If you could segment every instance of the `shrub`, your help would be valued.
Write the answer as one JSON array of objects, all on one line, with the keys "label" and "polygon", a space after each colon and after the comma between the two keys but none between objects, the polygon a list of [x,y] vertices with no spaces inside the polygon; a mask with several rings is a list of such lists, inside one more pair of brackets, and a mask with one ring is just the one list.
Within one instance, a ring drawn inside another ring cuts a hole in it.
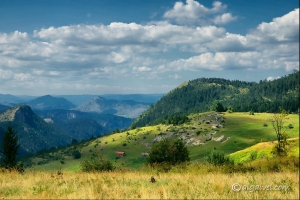
[{"label": "shrub", "polygon": [[72,156],[75,158],[73,159],[77,159],[81,158],[81,154],[78,150],[74,150],[72,154]]},{"label": "shrub", "polygon": [[212,152],[206,157],[206,161],[211,164],[216,165],[214,166],[220,165],[233,164],[233,163],[229,158],[228,156],[224,156],[226,155],[222,152],[214,151]]},{"label": "shrub", "polygon": [[99,155],[95,155],[87,159],[83,160],[81,163],[81,168],[83,172],[100,171],[111,171],[115,169],[111,161],[103,156]]},{"label": "shrub", "polygon": [[179,164],[177,163],[185,162],[190,160],[189,155],[187,148],[183,142],[179,139],[172,139],[166,138],[168,139],[164,139],[157,143],[152,146],[150,152],[149,151],[148,163],[152,164],[157,163],[162,163],[164,162],[169,163],[172,165]]},{"label": "shrub", "polygon": [[230,107],[229,106],[226,112],[229,113],[233,113],[233,109]]}]

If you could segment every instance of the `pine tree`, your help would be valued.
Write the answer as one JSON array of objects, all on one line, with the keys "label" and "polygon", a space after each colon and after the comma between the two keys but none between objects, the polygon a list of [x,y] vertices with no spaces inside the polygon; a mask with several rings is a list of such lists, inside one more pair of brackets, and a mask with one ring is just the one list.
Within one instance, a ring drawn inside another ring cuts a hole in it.
[{"label": "pine tree", "polygon": [[20,145],[19,143],[18,145],[18,137],[15,130],[13,129],[11,125],[8,125],[7,129],[8,130],[4,132],[2,144],[2,149],[1,153],[3,154],[2,162],[3,161],[5,167],[9,169],[15,168],[17,163],[16,156],[18,153],[18,149]]}]

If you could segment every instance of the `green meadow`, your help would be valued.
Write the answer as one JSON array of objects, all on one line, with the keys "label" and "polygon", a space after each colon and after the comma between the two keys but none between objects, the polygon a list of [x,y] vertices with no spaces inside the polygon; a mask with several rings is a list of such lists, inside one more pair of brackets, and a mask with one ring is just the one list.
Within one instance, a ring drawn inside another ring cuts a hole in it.
[{"label": "green meadow", "polygon": [[[186,141],[190,155],[191,161],[197,161],[201,162],[205,160],[206,155],[212,151],[221,151],[228,155],[247,148],[262,142],[271,142],[276,141],[276,136],[271,123],[272,113],[255,113],[253,116],[248,113],[221,113],[222,119],[221,126],[214,127],[216,113],[210,112],[195,114],[189,116],[190,122],[178,126],[161,124],[154,126],[143,127],[112,134],[97,138],[93,140],[69,147],[60,149],[59,151],[31,159],[32,165],[29,169],[36,170],[51,170],[56,171],[60,169],[72,171],[80,171],[80,162],[84,159],[89,157],[93,154],[99,154],[104,155],[113,161],[115,166],[134,169],[140,169],[146,162],[146,158],[141,156],[141,153],[148,152],[153,142],[165,137],[181,137]],[[299,137],[299,116],[295,114],[290,114],[284,120],[285,125],[293,124],[293,128],[287,130],[288,138],[292,138]],[[78,149],[82,155],[80,159],[74,159],[70,152]],[[116,157],[115,151],[125,151],[127,156],[121,157]],[[255,152],[257,158],[263,157],[263,153]],[[294,155],[299,156],[299,153],[293,147]],[[270,152],[265,153],[270,157]],[[267,127],[262,125],[267,123]],[[295,146],[299,145],[299,141]],[[216,134],[211,135],[212,132]]]},{"label": "green meadow", "polygon": [[[290,124],[294,127],[287,129],[289,140],[289,155],[282,157],[273,157],[271,152],[276,142],[276,137],[271,122],[272,113],[256,113],[252,115],[245,113],[216,113],[208,112],[189,115],[190,122],[177,126],[160,124],[155,126],[149,126],[112,134],[101,137],[72,146],[59,149],[50,153],[45,153],[27,160],[32,165],[22,173],[0,169],[0,198],[9,199],[25,198],[30,199],[67,199],[198,199],[299,199],[299,116],[294,114],[288,115],[285,120],[285,126]],[[148,152],[152,144],[166,137],[180,137],[187,144],[192,162],[182,163],[165,171],[163,165],[151,166],[145,166],[146,158],[141,156],[141,152]],[[116,166],[116,170],[99,172],[82,172],[80,166],[80,162],[94,154],[102,154],[109,158]],[[222,151],[233,160],[235,164],[215,165],[204,162],[206,155],[213,151]],[[76,150],[80,151],[82,157],[75,160],[71,153]],[[115,156],[115,151],[125,151],[127,156],[121,157]],[[152,177],[155,178],[155,182],[151,182]]]}]

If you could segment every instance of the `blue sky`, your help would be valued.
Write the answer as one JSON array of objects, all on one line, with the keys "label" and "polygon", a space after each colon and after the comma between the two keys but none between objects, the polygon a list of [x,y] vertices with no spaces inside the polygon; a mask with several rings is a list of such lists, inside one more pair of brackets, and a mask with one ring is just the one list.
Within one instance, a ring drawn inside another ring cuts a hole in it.
[{"label": "blue sky", "polygon": [[233,80],[256,81],[267,79],[271,80],[288,74],[299,68],[299,4],[297,0],[282,1],[276,0],[226,0],[222,1],[194,0],[175,1],[169,0],[57,0],[0,0],[0,94],[26,95],[65,94],[152,93],[165,93],[186,81],[203,77],[215,77]]}]

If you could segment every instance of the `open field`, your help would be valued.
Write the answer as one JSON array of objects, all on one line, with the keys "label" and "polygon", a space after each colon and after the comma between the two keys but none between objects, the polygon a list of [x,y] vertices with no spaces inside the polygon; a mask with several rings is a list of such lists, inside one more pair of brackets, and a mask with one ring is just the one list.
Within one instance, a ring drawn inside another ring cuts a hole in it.
[{"label": "open field", "polygon": [[[58,170],[61,166],[63,170],[79,171],[80,167],[80,161],[85,158],[95,153],[99,153],[107,157],[112,160],[116,166],[123,166],[138,169],[145,163],[146,159],[140,156],[142,152],[148,152],[153,142],[163,137],[182,137],[187,143],[191,161],[204,161],[207,154],[214,150],[222,151],[226,154],[230,154],[244,149],[261,142],[275,141],[276,137],[271,122],[272,113],[255,113],[255,115],[249,115],[249,113],[222,113],[221,115],[225,122],[217,122],[215,121],[214,113],[209,112],[190,115],[191,122],[179,126],[167,125],[148,126],[109,135],[68,148],[59,151],[50,155],[32,159],[33,164],[31,169],[40,170]],[[299,116],[295,114],[289,114],[285,120],[285,125],[291,124],[295,127],[292,129],[288,129],[288,137],[291,138],[299,137]],[[78,159],[74,159],[70,154],[74,149],[78,149],[82,153],[82,158]],[[121,157],[115,157],[115,151],[125,151],[127,156]],[[213,127],[215,123],[222,125],[218,127]],[[265,122],[268,126],[266,127],[262,126]],[[64,164],[59,164],[62,159]],[[208,140],[209,136],[213,139]]]},{"label": "open field", "polygon": [[[227,173],[209,172],[202,173],[198,171],[187,171],[185,172],[156,173],[153,171],[144,172],[138,171],[130,171],[108,172],[97,173],[65,172],[62,176],[55,173],[47,172],[28,171],[23,174],[15,172],[0,173],[0,198],[9,199],[25,198],[36,199],[52,198],[59,199],[77,199],[75,198],[83,199],[299,199],[299,172],[261,173],[256,172],[246,173],[237,173],[231,174]],[[150,182],[151,175],[157,180],[154,184]],[[241,191],[232,191],[234,189]]]}]

